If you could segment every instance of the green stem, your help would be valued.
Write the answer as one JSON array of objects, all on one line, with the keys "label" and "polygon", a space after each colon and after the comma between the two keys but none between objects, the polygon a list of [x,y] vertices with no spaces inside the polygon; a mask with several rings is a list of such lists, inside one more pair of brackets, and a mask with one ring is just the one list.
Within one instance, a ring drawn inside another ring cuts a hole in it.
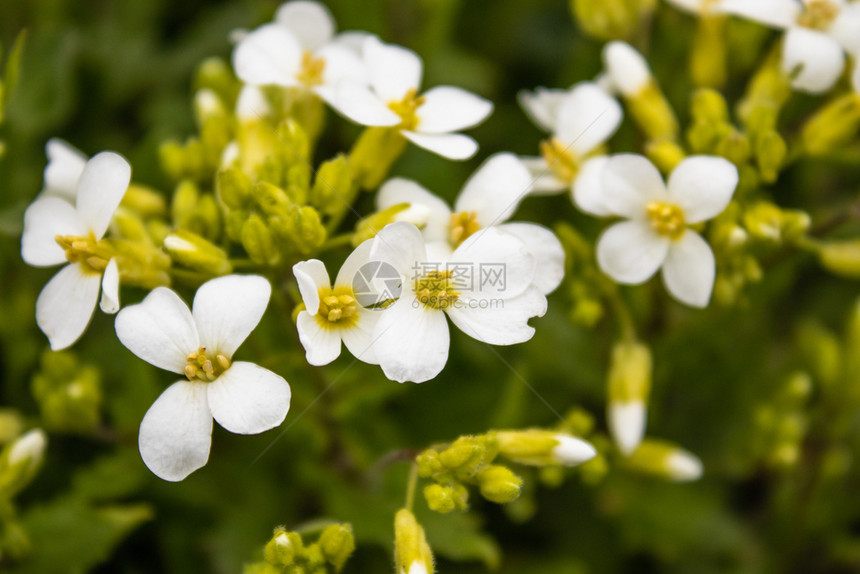
[{"label": "green stem", "polygon": [[418,480],[418,466],[414,461],[411,465],[407,488],[405,508],[411,512],[414,504],[415,492]]},{"label": "green stem", "polygon": [[334,237],[326,241],[320,248],[320,252],[323,252],[345,246],[352,245],[353,235],[354,234],[349,233]]},{"label": "green stem", "polygon": [[606,298],[616,317],[619,323],[623,338],[628,341],[635,341],[637,338],[635,324],[631,314],[626,304],[620,296],[617,290],[605,293]]}]

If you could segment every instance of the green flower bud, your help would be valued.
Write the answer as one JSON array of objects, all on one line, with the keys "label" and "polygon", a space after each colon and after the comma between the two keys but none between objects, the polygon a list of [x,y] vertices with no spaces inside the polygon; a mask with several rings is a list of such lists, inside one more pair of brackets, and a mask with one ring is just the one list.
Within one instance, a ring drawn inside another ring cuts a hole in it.
[{"label": "green flower bud", "polygon": [[277,248],[275,247],[271,232],[264,221],[259,215],[252,214],[243,224],[240,236],[240,240],[245,250],[251,259],[256,263],[264,265],[275,265],[280,261],[281,255]]},{"label": "green flower bud", "polygon": [[395,547],[394,551],[395,571],[399,574],[414,574],[422,571],[428,574],[434,572],[434,562],[431,550],[427,543],[424,531],[411,512],[406,509],[401,509],[396,513],[394,526],[395,534]]},{"label": "green flower bud", "polygon": [[626,98],[632,117],[643,132],[652,140],[677,140],[679,127],[675,113],[665,96],[653,80],[641,89],[639,93],[634,96]]},{"label": "green flower bud", "polygon": [[42,355],[42,369],[32,378],[32,392],[39,405],[42,419],[46,428],[57,431],[86,433],[98,426],[100,419],[100,410],[102,398],[100,374],[96,368],[89,366],[80,366],[74,355],[68,352],[53,352],[49,351]]},{"label": "green flower bud", "polygon": [[456,507],[453,488],[449,486],[443,486],[435,483],[427,485],[423,490],[423,493],[429,508],[434,511],[443,514],[452,512]]},{"label": "green flower bud", "polygon": [[347,524],[340,525],[330,525],[324,530],[319,539],[318,543],[325,560],[334,566],[336,572],[340,572],[343,566],[355,549],[355,541],[351,525]]},{"label": "green flower bud", "polygon": [[11,498],[29,484],[38,471],[42,463],[47,441],[47,437],[41,429],[35,429],[26,433],[4,448],[0,457],[0,498]]},{"label": "green flower bud", "polygon": [[282,149],[286,155],[286,160],[288,164],[299,163],[307,163],[310,157],[310,143],[306,132],[298,122],[291,118],[278,126],[277,132],[278,138]]},{"label": "green flower bud", "polygon": [[216,179],[216,190],[217,196],[228,208],[236,210],[245,209],[251,197],[252,182],[248,176],[238,168],[227,168],[218,172]]},{"label": "green flower bud", "polygon": [[402,136],[397,128],[372,127],[366,129],[361,135],[350,152],[349,159],[349,164],[354,181],[363,189],[376,189],[386,178],[391,167],[404,151],[407,140]]},{"label": "green flower bud", "polygon": [[851,240],[822,242],[817,244],[816,249],[820,264],[829,271],[839,276],[856,279],[860,277],[860,239],[855,239]]},{"label": "green flower bud", "polygon": [[437,451],[433,449],[428,449],[417,456],[416,460],[419,476],[427,478],[444,471],[444,466]]},{"label": "green flower bud", "polygon": [[652,372],[652,359],[650,349],[640,342],[624,340],[616,344],[613,349],[608,378],[608,393],[607,416],[610,432],[621,453],[628,456],[638,447],[644,437],[647,415],[647,406],[650,393]]},{"label": "green flower bud", "polygon": [[295,227],[295,242],[294,246],[301,254],[308,254],[312,253],[321,247],[325,241],[327,236],[327,232],[325,227],[322,223],[319,213],[313,208],[309,206],[304,206],[297,211],[294,219]]},{"label": "green flower bud", "polygon": [[232,241],[239,242],[241,241],[241,237],[242,229],[246,220],[251,216],[247,211],[236,211],[229,211],[225,217],[225,230],[228,236]]},{"label": "green flower bud", "polygon": [[506,467],[498,465],[490,465],[479,473],[476,477],[479,482],[480,491],[483,497],[488,500],[500,504],[504,504],[517,499],[521,492],[523,480]]},{"label": "green flower bud", "polygon": [[159,146],[158,153],[161,166],[164,171],[172,180],[177,181],[181,180],[185,173],[185,155],[183,147],[180,143],[174,140],[169,140],[164,142]]},{"label": "green flower bud", "polygon": [[624,460],[624,465],[633,470],[666,478],[670,480],[680,482],[699,480],[703,472],[702,463],[695,455],[669,442],[646,439],[629,458]]},{"label": "green flower bud", "polygon": [[571,0],[571,8],[578,23],[587,34],[598,39],[605,40],[622,39],[631,37],[639,25],[640,21],[649,15],[654,9],[655,4],[654,0]]},{"label": "green flower bud", "polygon": [[146,225],[139,215],[132,211],[123,207],[119,207],[115,212],[111,221],[111,229],[116,236],[129,241],[146,243],[152,245],[154,242]]},{"label": "green flower bud", "polygon": [[680,162],[685,158],[685,154],[682,148],[676,143],[669,141],[651,141],[646,146],[646,155],[658,168],[662,173],[671,173]]},{"label": "green flower bud", "polygon": [[132,183],[125,192],[121,202],[121,206],[136,213],[138,215],[144,218],[164,216],[167,210],[167,206],[164,196],[159,192],[151,188],[138,184]]},{"label": "green flower bud", "polygon": [[751,158],[751,148],[749,140],[747,136],[734,129],[721,138],[717,143],[716,151],[717,155],[726,158],[737,166],[745,164]]},{"label": "green flower bud", "polygon": [[232,272],[232,266],[225,251],[200,236],[189,231],[180,229],[165,238],[163,244],[164,249],[174,261],[190,269],[215,276],[225,275]]},{"label": "green flower bud", "polygon": [[304,547],[304,549],[299,559],[303,562],[307,572],[314,573],[321,570],[324,574],[325,572],[326,559],[319,544],[312,544]]},{"label": "green flower bud", "polygon": [[226,62],[220,58],[212,57],[203,61],[198,67],[194,76],[193,87],[195,91],[205,89],[209,89],[216,93],[225,106],[229,108],[233,107],[239,87],[239,83],[233,74],[232,67]]},{"label": "green flower bud", "polygon": [[273,536],[264,548],[264,557],[267,562],[274,565],[288,566],[293,563],[297,554],[301,552],[303,548],[301,537],[294,533],[288,532],[284,529],[280,527],[274,530]]},{"label": "green flower bud", "polygon": [[802,129],[801,137],[804,148],[809,155],[816,156],[826,155],[837,151],[856,137],[860,126],[860,93],[852,92],[836,99],[825,105],[808,120]]},{"label": "green flower bud", "polygon": [[330,215],[342,211],[344,202],[348,201],[354,194],[352,189],[353,185],[352,174],[346,157],[341,154],[321,164],[317,172],[311,192],[310,197],[311,204],[319,209],[322,213]]},{"label": "green flower bud", "polygon": [[726,78],[726,56],[727,46],[725,38],[725,28],[726,20],[725,16],[719,16],[703,13],[698,20],[698,25],[692,48],[690,64],[692,80],[698,86],[720,87],[724,85]]},{"label": "green flower bud", "polygon": [[574,466],[595,457],[596,452],[592,446],[585,441],[567,434],[547,430],[531,429],[523,431],[499,431],[495,432],[498,442],[500,454],[517,463],[535,466],[558,465]]},{"label": "green flower bud", "polygon": [[777,180],[781,168],[787,154],[787,146],[784,140],[777,131],[771,130],[762,134],[756,146],[756,157],[759,170],[763,182],[769,184],[773,183]]},{"label": "green flower bud", "polygon": [[171,217],[176,227],[190,227],[195,214],[200,193],[196,184],[192,181],[188,180],[184,180],[179,184],[174,192],[171,205]]},{"label": "green flower bud", "polygon": [[19,436],[23,430],[24,423],[20,414],[15,410],[8,408],[0,408],[0,444],[7,444]]},{"label": "green flower bud", "polygon": [[261,182],[252,187],[252,196],[266,215],[278,215],[283,216],[289,213],[295,208],[295,204],[291,201],[285,192],[277,186],[266,182]]}]

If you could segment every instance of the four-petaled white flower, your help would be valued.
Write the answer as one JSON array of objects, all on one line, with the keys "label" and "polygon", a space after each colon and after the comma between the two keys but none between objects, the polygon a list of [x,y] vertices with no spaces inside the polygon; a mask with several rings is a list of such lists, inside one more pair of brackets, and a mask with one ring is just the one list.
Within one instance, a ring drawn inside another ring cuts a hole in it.
[{"label": "four-petaled white flower", "polygon": [[459,88],[448,86],[438,86],[418,95],[422,76],[422,62],[418,55],[403,47],[383,43],[374,36],[364,39],[362,54],[369,73],[370,87],[349,78],[338,82],[334,101],[329,103],[341,114],[361,125],[398,127],[403,136],[418,146],[450,159],[461,160],[470,158],[478,149],[477,143],[471,137],[453,132],[475,126],[485,120],[493,110],[493,103]]},{"label": "four-petaled white flower", "polygon": [[71,203],[75,203],[77,185],[88,158],[81,152],[63,140],[56,138],[51,138],[46,145],[46,154],[48,158],[48,162],[44,171],[44,185],[40,197],[55,196],[63,198]]},{"label": "four-petaled white flower", "polygon": [[366,66],[356,52],[334,38],[335,24],[330,13],[323,5],[316,2],[296,1],[283,4],[277,11],[275,22],[261,27],[243,36],[233,52],[233,63],[237,76],[245,83],[256,86],[271,85],[310,90],[331,105],[336,84],[346,78],[361,83],[367,84]]},{"label": "four-petaled white flower", "polygon": [[139,449],[144,462],[151,471],[164,480],[179,481],[207,463],[210,449],[213,416],[225,430],[240,434],[256,434],[278,426],[284,419],[289,409],[291,395],[289,383],[280,376],[253,363],[232,361],[233,354],[259,322],[268,304],[271,288],[267,280],[259,276],[231,275],[210,280],[198,289],[191,311],[173,290],[160,286],[149,293],[141,303],[124,308],[116,318],[115,327],[119,340],[137,356],[155,366],[187,376],[166,389],[150,408],[140,424]]},{"label": "four-petaled white flower", "polygon": [[694,307],[706,307],[710,299],[715,276],[715,259],[709,244],[687,225],[705,221],[719,215],[729,203],[738,183],[738,173],[735,166],[723,158],[708,156],[692,156],[682,161],[671,174],[666,185],[655,166],[643,156],[632,154],[611,156],[602,172],[601,187],[595,194],[600,196],[605,212],[628,219],[611,226],[600,236],[597,247],[597,258],[600,268],[618,283],[641,284],[662,268],[662,278],[667,289],[679,301]]},{"label": "four-petaled white flower", "polygon": [[551,193],[568,189],[573,193],[575,189],[573,185],[579,175],[593,170],[595,165],[601,164],[602,155],[596,155],[599,149],[616,131],[622,120],[623,112],[617,101],[596,84],[585,81],[568,90],[551,90],[539,88],[533,92],[519,92],[520,103],[535,124],[551,133],[551,139],[541,144],[542,157],[522,159],[533,175],[534,179],[531,190],[535,194]]},{"label": "four-petaled white flower", "polygon": [[534,335],[534,328],[528,325],[529,318],[543,315],[546,310],[546,298],[533,284],[535,263],[525,244],[513,235],[494,228],[488,228],[468,238],[453,253],[449,259],[441,260],[429,257],[421,231],[412,223],[398,222],[387,225],[374,239],[369,259],[387,262],[401,275],[402,287],[399,299],[382,313],[376,325],[373,344],[377,359],[387,378],[400,382],[410,381],[418,383],[432,379],[441,371],[447,361],[449,346],[449,331],[445,315],[469,337],[495,345],[509,345],[527,341]]},{"label": "four-petaled white flower", "polygon": [[722,8],[725,12],[745,17],[771,27],[785,30],[782,49],[782,70],[791,76],[792,86],[796,89],[816,94],[830,90],[845,70],[845,52],[860,57],[860,4],[837,0],[721,0]]},{"label": "four-petaled white flower", "polygon": [[119,272],[115,259],[99,244],[129,184],[131,168],[124,158],[112,152],[102,152],[88,161],[79,177],[75,193],[75,206],[64,199],[54,196],[40,197],[25,212],[22,240],[22,257],[28,264],[39,267],[46,267],[68,262],[48,283],[41,292],[36,304],[36,322],[48,338],[52,349],[57,350],[70,346],[83,334],[95,308],[102,287],[101,308],[105,313],[116,313],[118,309]]},{"label": "four-petaled white flower", "polygon": [[340,355],[342,341],[355,357],[370,364],[377,364],[372,346],[374,329],[383,309],[367,308],[357,297],[353,284],[360,271],[373,272],[370,268],[361,269],[369,262],[372,240],[367,240],[358,246],[345,261],[332,285],[324,264],[316,259],[300,262],[293,266],[293,272],[297,280],[305,307],[297,316],[297,327],[300,340],[306,351],[306,358],[311,365],[320,366],[330,363]]},{"label": "four-petaled white flower", "polygon": [[563,278],[565,255],[561,244],[552,231],[539,225],[530,223],[505,223],[512,215],[529,189],[532,180],[529,171],[517,157],[508,153],[500,153],[492,156],[469,178],[455,202],[453,212],[444,201],[413,181],[397,178],[388,181],[381,187],[377,196],[377,207],[381,210],[400,204],[422,207],[423,225],[419,226],[425,239],[428,255],[433,259],[444,261],[449,259],[456,248],[471,236],[488,227],[492,227],[514,235],[522,241],[536,261],[534,284],[542,293],[547,294],[557,288]]}]

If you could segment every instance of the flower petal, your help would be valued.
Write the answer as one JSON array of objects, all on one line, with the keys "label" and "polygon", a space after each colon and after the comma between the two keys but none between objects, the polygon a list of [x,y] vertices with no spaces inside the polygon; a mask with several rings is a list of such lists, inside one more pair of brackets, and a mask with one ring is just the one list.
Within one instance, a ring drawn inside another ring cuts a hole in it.
[{"label": "flower petal", "polygon": [[641,284],[651,277],[663,263],[669,250],[671,240],[655,233],[645,221],[624,221],[608,228],[599,238],[597,248],[597,261],[602,271],[617,282],[627,284]]},{"label": "flower petal", "polygon": [[609,160],[609,156],[596,156],[583,163],[571,189],[571,196],[574,203],[579,209],[586,213],[600,217],[612,215],[610,208],[606,205],[603,184],[603,177],[602,173]]},{"label": "flower petal", "polygon": [[311,315],[315,315],[320,307],[319,290],[322,288],[330,288],[331,284],[329,276],[324,264],[320,260],[312,259],[313,260],[303,261],[295,264],[292,269],[295,277],[306,309]]},{"label": "flower petal", "polygon": [[792,86],[796,89],[814,94],[819,94],[829,91],[835,84],[845,69],[845,57],[842,47],[832,38],[822,33],[805,28],[790,28],[785,36],[782,54],[782,70],[792,77]]},{"label": "flower petal", "polygon": [[370,77],[370,83],[376,93],[385,104],[401,101],[410,89],[417,90],[420,86],[423,69],[422,61],[416,53],[404,47],[392,44],[384,44],[374,35],[365,40],[363,48],[364,59],[368,66]]},{"label": "flower petal", "polygon": [[620,452],[625,456],[631,455],[638,447],[644,437],[647,419],[647,412],[646,405],[641,401],[633,401],[629,402],[609,402],[607,413],[607,420],[610,433]]},{"label": "flower petal", "polygon": [[210,280],[202,285],[195,294],[192,310],[192,314],[198,330],[201,345],[230,357],[258,324],[266,309],[271,295],[271,286],[266,278],[256,275],[230,275]]},{"label": "flower petal", "polygon": [[406,279],[410,278],[414,275],[417,265],[427,261],[425,244],[421,233],[415,225],[405,222],[396,222],[386,226],[375,236],[370,255],[370,261],[384,261],[391,265]]},{"label": "flower petal", "polygon": [[207,395],[210,412],[216,421],[228,431],[239,434],[256,434],[273,428],[281,424],[289,411],[291,396],[290,386],[284,378],[252,362],[235,362],[214,381],[207,385]]},{"label": "flower petal", "polygon": [[393,126],[402,122],[399,116],[387,107],[385,103],[365,85],[350,79],[343,79],[336,85],[333,100],[328,103],[339,113],[351,120],[362,125],[371,126]]},{"label": "flower petal", "polygon": [[298,39],[291,31],[278,24],[267,24],[246,35],[235,48],[232,56],[233,66],[239,79],[248,84],[256,86],[268,85],[293,86],[298,84],[296,77],[301,68],[302,49]]},{"label": "flower petal", "polygon": [[[259,121],[271,114],[271,108],[261,88],[253,85],[243,85],[238,95],[235,108],[237,118],[241,120]],[[235,154],[238,156],[241,150],[237,149]]]},{"label": "flower petal", "polygon": [[449,236],[451,211],[446,202],[413,181],[401,178],[393,178],[384,183],[379,190],[376,200],[378,210],[383,210],[398,204],[405,203],[422,206],[426,208],[427,221],[421,230],[427,242],[447,240]]},{"label": "flower petal", "polygon": [[369,309],[359,306],[357,310],[357,318],[352,326],[340,329],[340,335],[346,347],[355,358],[369,364],[378,364],[379,362],[376,356],[374,335],[376,326],[385,309]]},{"label": "flower petal", "polygon": [[455,212],[474,212],[478,223],[483,227],[495,225],[509,219],[516,210],[522,199],[528,195],[532,181],[530,172],[515,155],[510,153],[498,153],[487,159],[466,182],[455,203]]},{"label": "flower petal", "polygon": [[645,157],[637,154],[620,154],[611,156],[603,168],[601,176],[601,184],[603,191],[603,202],[610,213],[631,218],[644,217],[646,204],[655,200],[665,200],[667,196],[666,187],[660,174],[656,167]]},{"label": "flower petal", "polygon": [[621,94],[627,97],[636,96],[651,80],[651,72],[647,62],[641,53],[625,42],[613,41],[605,46],[603,52],[603,59],[609,76],[613,84]]},{"label": "flower petal", "polygon": [[335,279],[334,286],[337,287],[342,286],[352,288],[355,277],[361,267],[370,261],[370,254],[373,243],[373,239],[368,239],[355,248],[342,265]]},{"label": "flower petal", "polygon": [[535,276],[536,261],[524,242],[514,235],[495,227],[490,227],[478,231],[463,242],[452,254],[448,267],[456,273],[459,266],[467,275],[464,279],[470,279],[469,284],[457,285],[463,299],[481,299],[486,300],[515,297],[531,286]]},{"label": "flower petal", "polygon": [[547,308],[546,298],[537,287],[530,287],[515,297],[504,299],[471,299],[467,301],[459,301],[445,311],[454,324],[465,334],[477,340],[494,345],[510,345],[528,341],[534,334],[534,328],[527,324],[530,318],[543,316]]},{"label": "flower petal", "polygon": [[738,171],[734,164],[723,158],[712,156],[691,156],[682,161],[671,173],[667,184],[669,196],[684,212],[685,222],[696,223],[710,219],[722,213],[728,205],[737,187],[739,178]]},{"label": "flower petal", "polygon": [[478,151],[478,144],[473,138],[459,133],[441,134],[427,134],[403,130],[400,133],[414,144],[418,146],[448,159],[457,160],[465,160],[470,158]]},{"label": "flower petal", "polygon": [[706,5],[705,0],[668,0],[669,3],[682,10],[695,15],[701,14],[703,9]]},{"label": "flower petal", "polygon": [[724,12],[749,19],[775,28],[783,29],[794,25],[802,10],[802,4],[794,0],[721,0],[721,7]]},{"label": "flower petal", "polygon": [[68,347],[78,340],[85,330],[91,318],[97,302],[101,280],[101,274],[86,270],[81,264],[73,263],[64,267],[45,285],[36,302],[36,320],[38,325],[48,338],[52,350],[60,350]]},{"label": "flower petal", "polygon": [[517,95],[517,99],[523,109],[531,121],[541,128],[550,133],[555,130],[557,120],[558,108],[569,92],[561,89],[550,89],[539,87],[532,92],[521,90]]},{"label": "flower petal", "polygon": [[48,159],[48,163],[44,171],[44,188],[46,192],[57,195],[70,202],[74,203],[76,195],[77,185],[88,158],[84,154],[61,139],[53,138],[46,143],[46,152]]},{"label": "flower petal", "polygon": [[166,389],[150,408],[141,422],[138,443],[142,459],[148,468],[158,477],[168,481],[180,481],[207,463],[211,444],[212,420],[207,399],[207,383],[178,381]]},{"label": "flower petal", "polygon": [[341,79],[348,79],[364,84],[368,83],[368,73],[365,64],[356,53],[343,46],[331,44],[322,48],[316,53],[314,57],[323,59],[325,63],[323,71],[323,84],[334,87]]},{"label": "flower petal", "polygon": [[387,378],[399,382],[412,382],[419,383],[432,379],[441,372],[447,362],[450,337],[444,312],[426,307],[417,300],[410,290],[404,293],[398,301],[382,313],[376,327],[374,349],[380,365]]},{"label": "flower petal", "polygon": [[73,235],[78,236],[85,235],[86,231],[78,219],[78,215],[73,205],[58,197],[42,197],[31,204],[25,212],[21,254],[24,261],[30,265],[42,267],[57,265],[66,261],[65,253],[56,240],[57,236]]},{"label": "flower petal", "polygon": [[556,177],[543,157],[529,157],[519,156],[521,162],[529,171],[531,178],[530,195],[544,195],[555,194],[563,191],[569,187],[569,184]]},{"label": "flower petal", "polygon": [[118,312],[120,307],[119,298],[119,285],[120,285],[118,268],[115,257],[109,260],[103,274],[101,286],[102,288],[102,295],[100,303],[100,307],[103,312],[109,314],[114,314]]},{"label": "flower petal", "polygon": [[321,366],[331,363],[341,354],[341,339],[340,330],[328,326],[324,327],[321,322],[325,319],[318,318],[316,314],[312,315],[307,311],[301,311],[297,317],[297,329],[300,341],[306,352],[306,361],[313,366]]},{"label": "flower petal", "polygon": [[275,22],[288,28],[299,42],[304,50],[315,51],[331,40],[335,30],[335,22],[329,10],[319,2],[296,0],[282,4],[275,13]]},{"label": "flower petal", "polygon": [[118,337],[124,346],[137,356],[155,366],[177,373],[184,374],[188,354],[198,349],[199,343],[198,332],[191,313],[186,305],[175,292],[165,287],[157,287],[148,294],[141,303],[129,306],[121,310],[115,319],[115,329]]},{"label": "flower petal", "polygon": [[707,242],[697,233],[688,229],[681,238],[672,243],[662,269],[662,277],[667,290],[679,301],[693,307],[703,308],[708,305],[712,293],[715,276],[715,261],[713,252]]},{"label": "flower petal", "polygon": [[466,129],[477,125],[484,121],[493,111],[493,104],[489,101],[463,89],[449,86],[441,86],[430,89],[422,95],[426,101],[415,111],[419,121],[417,132],[433,134],[447,133]]},{"label": "flower petal", "polygon": [[101,152],[88,161],[82,173],[78,183],[76,207],[81,223],[99,239],[103,236],[116,209],[119,205],[130,183],[131,167],[123,157],[113,152]]},{"label": "flower petal", "polygon": [[842,7],[839,15],[833,23],[828,31],[829,35],[835,38],[846,51],[856,57],[860,56],[860,4],[855,3],[853,4],[848,4]]},{"label": "flower petal", "polygon": [[623,114],[620,104],[596,84],[586,82],[576,85],[558,108],[558,120],[554,135],[573,151],[578,156],[584,156],[605,142],[614,134],[621,122]]},{"label": "flower petal", "polygon": [[512,234],[520,239],[534,258],[536,266],[533,280],[533,284],[542,293],[546,295],[554,291],[560,284],[564,276],[565,253],[560,241],[551,230],[539,225],[530,223],[507,223],[499,226],[499,229]]}]

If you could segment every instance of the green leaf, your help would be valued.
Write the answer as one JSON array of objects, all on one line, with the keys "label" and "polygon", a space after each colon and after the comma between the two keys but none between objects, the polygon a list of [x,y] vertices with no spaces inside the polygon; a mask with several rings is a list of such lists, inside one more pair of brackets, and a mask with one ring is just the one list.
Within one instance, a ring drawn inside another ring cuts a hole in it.
[{"label": "green leaf", "polygon": [[18,35],[13,46],[6,64],[3,79],[3,84],[2,99],[0,99],[0,121],[2,121],[2,112],[6,107],[17,83],[20,69],[20,63],[27,34],[27,30],[22,30]]}]

